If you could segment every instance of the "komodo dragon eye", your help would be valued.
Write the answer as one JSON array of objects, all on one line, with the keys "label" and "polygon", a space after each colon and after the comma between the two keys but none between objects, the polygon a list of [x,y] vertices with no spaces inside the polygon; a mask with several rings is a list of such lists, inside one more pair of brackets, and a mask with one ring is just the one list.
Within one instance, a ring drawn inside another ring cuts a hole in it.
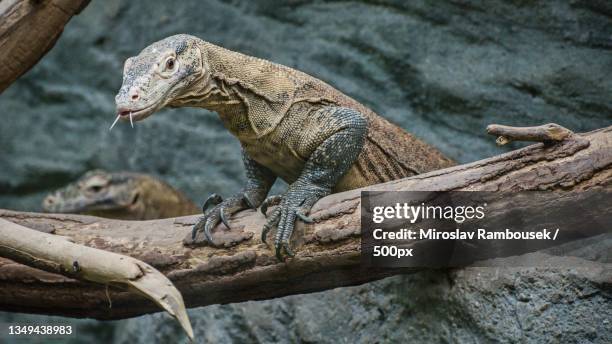
[{"label": "komodo dragon eye", "polygon": [[98,176],[95,176],[87,180],[82,184],[81,189],[85,190],[90,193],[97,193],[101,192],[108,184],[110,182],[106,179],[102,178]]},{"label": "komodo dragon eye", "polygon": [[100,192],[102,190],[102,186],[97,185],[93,185],[88,188],[89,190],[95,193]]},{"label": "komodo dragon eye", "polygon": [[168,57],[163,65],[162,74],[169,75],[174,73],[177,65],[176,61],[174,57]]}]

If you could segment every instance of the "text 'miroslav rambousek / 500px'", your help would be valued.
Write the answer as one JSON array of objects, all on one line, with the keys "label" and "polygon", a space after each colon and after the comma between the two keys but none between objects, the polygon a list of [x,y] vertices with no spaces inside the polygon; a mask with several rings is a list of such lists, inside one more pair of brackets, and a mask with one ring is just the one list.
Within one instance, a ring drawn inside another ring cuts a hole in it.
[{"label": "text 'miroslav rambousek / 500px'", "polygon": [[[526,254],[539,251],[558,256],[572,255],[572,245],[578,241],[609,232],[608,226],[588,214],[594,212],[605,212],[605,200],[600,198],[610,196],[609,193],[598,191],[597,197],[584,197],[590,201],[577,204],[566,197],[567,193],[529,191],[525,192],[481,192],[451,191],[447,192],[399,191],[384,192],[364,191],[361,196],[362,261],[366,266],[387,267],[454,267],[470,265],[512,265],[531,266],[535,258]],[[612,223],[611,213],[604,222]],[[498,258],[516,257],[510,261]],[[584,194],[595,191],[583,191]]]}]

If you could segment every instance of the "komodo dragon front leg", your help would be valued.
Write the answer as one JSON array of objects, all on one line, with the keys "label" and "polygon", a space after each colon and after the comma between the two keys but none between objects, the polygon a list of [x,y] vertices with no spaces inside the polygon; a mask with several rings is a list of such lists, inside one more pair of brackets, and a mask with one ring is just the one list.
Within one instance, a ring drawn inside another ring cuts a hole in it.
[{"label": "komodo dragon front leg", "polygon": [[[267,168],[261,165],[249,157],[247,152],[242,151],[243,162],[247,177],[247,182],[244,188],[235,195],[223,201],[218,195],[214,194],[208,197],[204,204],[203,209],[204,215],[193,228],[192,233],[192,239],[194,239],[199,231],[203,231],[208,242],[213,243],[211,231],[219,222],[223,222],[228,229],[232,229],[228,221],[228,217],[237,212],[244,209],[250,208],[254,209],[261,205],[277,177]],[[215,206],[207,212],[206,210],[211,203]]]},{"label": "komodo dragon front leg", "polygon": [[280,204],[269,216],[262,232],[262,241],[266,242],[267,233],[273,228],[277,227],[274,243],[277,258],[282,261],[282,249],[289,257],[294,255],[289,243],[297,218],[307,222],[313,221],[306,216],[314,204],[321,198],[331,193],[332,189],[357,159],[363,146],[367,132],[367,120],[358,112],[351,109],[335,107],[327,107],[318,111],[327,112],[328,116],[322,116],[330,119],[329,127],[334,129],[332,135],[314,135],[310,144],[316,147],[306,162],[298,179],[289,186],[285,194],[281,197]]},{"label": "komodo dragon front leg", "polygon": [[363,115],[352,109],[336,107],[325,107],[312,116],[327,119],[322,126],[329,129],[309,136],[306,145],[314,148],[298,178],[292,183],[281,197],[273,196],[263,201],[276,178],[270,170],[249,158],[247,153],[243,151],[244,160],[248,179],[247,185],[241,192],[217,205],[203,217],[194,227],[192,234],[194,238],[198,231],[203,230],[207,239],[212,243],[211,229],[220,222],[230,227],[226,220],[229,215],[246,208],[255,208],[261,205],[263,213],[271,203],[280,203],[270,214],[262,232],[262,241],[266,242],[267,235],[272,228],[277,227],[274,243],[277,259],[282,260],[283,251],[290,256],[294,255],[289,243],[297,219],[307,222],[311,221],[306,215],[319,199],[331,193],[332,189],[357,159],[363,146],[367,132],[367,122]]}]

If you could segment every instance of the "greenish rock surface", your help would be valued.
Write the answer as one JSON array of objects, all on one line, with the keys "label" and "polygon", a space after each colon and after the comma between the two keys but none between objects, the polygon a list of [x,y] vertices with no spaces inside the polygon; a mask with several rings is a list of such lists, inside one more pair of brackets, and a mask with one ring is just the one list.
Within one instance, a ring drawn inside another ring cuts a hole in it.
[{"label": "greenish rock surface", "polygon": [[[120,86],[123,61],[152,42],[175,33],[189,33],[225,47],[294,67],[332,84],[460,162],[469,162],[503,152],[483,130],[490,123],[524,126],[556,122],[579,133],[610,125],[612,117],[612,5],[607,1],[574,0],[570,1],[467,1],[221,1],[106,1],[95,1],[70,22],[54,49],[35,67],[0,96],[0,208],[37,211],[44,195],[93,168],[146,172],[161,177],[200,203],[210,193],[231,194],[244,182],[238,143],[223,127],[214,114],[200,109],[164,110],[132,129],[122,122],[111,133],[107,130],[114,118],[114,94]],[[417,342],[555,342],[606,343],[612,336],[611,287],[577,271],[506,270],[494,272],[468,269],[450,272],[428,272],[309,295],[299,295],[268,301],[208,307],[190,310],[198,339],[213,342]],[[166,314],[156,314],[118,322],[74,321],[78,332],[96,342],[144,343],[183,340],[179,330]],[[43,317],[5,315],[3,321],[46,321]]]}]

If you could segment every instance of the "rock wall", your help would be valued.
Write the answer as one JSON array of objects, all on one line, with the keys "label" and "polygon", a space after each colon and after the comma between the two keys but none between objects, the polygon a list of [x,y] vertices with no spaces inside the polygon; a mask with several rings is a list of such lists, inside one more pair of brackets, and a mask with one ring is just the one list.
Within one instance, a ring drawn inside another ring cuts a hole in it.
[{"label": "rock wall", "polygon": [[[200,202],[210,193],[231,194],[244,182],[238,144],[212,113],[197,109],[164,110],[132,129],[125,123],[107,131],[114,117],[114,94],[120,85],[123,61],[154,41],[175,33],[190,33],[217,44],[297,68],[326,81],[463,163],[502,152],[484,132],[486,124],[531,125],[555,122],[579,132],[610,125],[612,112],[612,5],[605,0],[542,1],[531,0],[377,1],[158,1],[96,0],[69,24],[55,48],[34,68],[0,96],[0,113],[5,118],[0,128],[0,207],[36,211],[45,193],[70,181],[92,168],[139,171],[158,175]],[[208,307],[191,311],[197,335],[213,342],[398,342],[407,340],[425,342],[502,342],[545,341],[572,342],[604,342],[611,337],[610,286],[575,270],[559,272],[532,269],[486,272],[470,269],[451,272],[429,272],[311,295],[295,296],[270,301]],[[164,315],[158,314],[117,323],[77,322],[80,330],[103,342],[109,336],[126,343],[178,338],[178,330]],[[550,321],[534,321],[546,315],[557,319],[555,327]],[[585,298],[573,290],[592,290]]]}]

